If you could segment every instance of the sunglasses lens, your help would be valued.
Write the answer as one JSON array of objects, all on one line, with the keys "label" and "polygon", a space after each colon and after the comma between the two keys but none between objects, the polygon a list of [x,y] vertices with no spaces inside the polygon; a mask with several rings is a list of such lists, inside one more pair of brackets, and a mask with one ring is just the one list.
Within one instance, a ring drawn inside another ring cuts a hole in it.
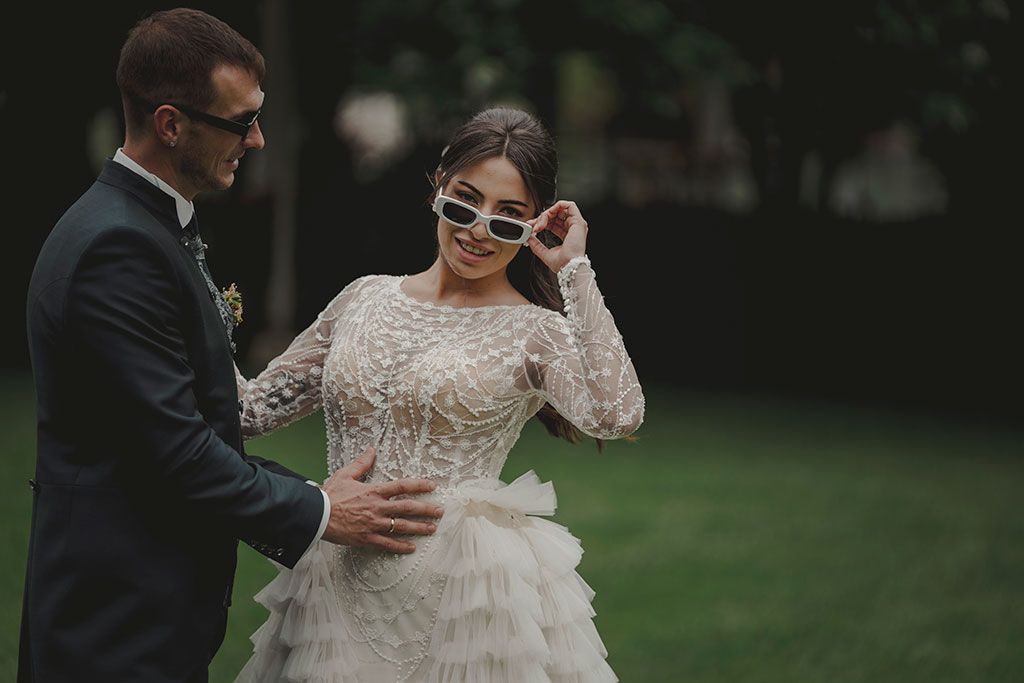
[{"label": "sunglasses lens", "polygon": [[492,220],[490,224],[490,230],[493,235],[501,239],[516,241],[520,240],[523,236],[525,232],[524,227],[517,224],[501,220]]},{"label": "sunglasses lens", "polygon": [[470,210],[466,208],[450,202],[446,202],[442,208],[442,213],[445,219],[456,225],[465,226],[472,225],[476,220],[476,215]]}]

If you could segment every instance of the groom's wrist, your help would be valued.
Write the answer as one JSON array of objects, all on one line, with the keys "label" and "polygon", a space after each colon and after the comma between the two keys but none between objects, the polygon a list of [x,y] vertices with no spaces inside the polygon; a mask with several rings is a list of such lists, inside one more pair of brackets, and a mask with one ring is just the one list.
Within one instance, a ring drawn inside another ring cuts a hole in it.
[{"label": "groom's wrist", "polygon": [[311,540],[310,544],[300,556],[300,559],[308,553],[321,539],[327,528],[330,517],[330,499],[327,493],[315,482],[307,480],[307,484],[318,488],[324,500],[324,509],[319,528]]},{"label": "groom's wrist", "polygon": [[314,537],[314,542],[321,540],[321,539],[327,528],[330,519],[331,503],[329,495],[323,489],[319,489],[324,501],[324,512],[317,532]]}]

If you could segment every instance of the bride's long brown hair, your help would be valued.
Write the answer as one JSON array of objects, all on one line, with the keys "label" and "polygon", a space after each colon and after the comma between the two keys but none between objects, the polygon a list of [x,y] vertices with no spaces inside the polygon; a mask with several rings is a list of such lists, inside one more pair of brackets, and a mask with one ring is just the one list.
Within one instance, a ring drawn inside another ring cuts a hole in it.
[{"label": "bride's long brown hair", "polygon": [[[491,158],[502,157],[508,160],[520,173],[539,213],[555,204],[558,161],[553,139],[541,122],[527,112],[506,108],[493,108],[478,113],[458,129],[442,153],[441,160],[432,178],[433,196],[454,175],[464,169]],[[506,270],[511,284],[534,304],[563,314],[564,306],[555,274],[526,247],[527,261],[516,257]],[[581,433],[547,402],[536,415],[550,434],[578,444],[582,439]],[[550,246],[556,244],[558,239],[546,230],[537,236]]]}]

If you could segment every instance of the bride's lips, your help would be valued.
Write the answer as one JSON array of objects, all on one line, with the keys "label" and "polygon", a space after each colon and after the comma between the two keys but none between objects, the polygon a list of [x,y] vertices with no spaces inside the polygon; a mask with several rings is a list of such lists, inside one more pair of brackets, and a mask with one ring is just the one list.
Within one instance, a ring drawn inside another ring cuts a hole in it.
[{"label": "bride's lips", "polygon": [[[465,260],[472,263],[480,263],[487,260],[494,252],[470,240],[455,237],[460,256]],[[483,254],[477,254],[470,251],[465,247],[468,247],[487,252]]]}]

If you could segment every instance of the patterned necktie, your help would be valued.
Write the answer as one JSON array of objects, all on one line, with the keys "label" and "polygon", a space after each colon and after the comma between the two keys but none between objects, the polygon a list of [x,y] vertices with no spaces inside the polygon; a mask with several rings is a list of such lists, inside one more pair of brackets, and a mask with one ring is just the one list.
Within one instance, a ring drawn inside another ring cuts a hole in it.
[{"label": "patterned necktie", "polygon": [[215,285],[205,259],[205,247],[199,234],[197,217],[194,212],[192,218],[185,227],[182,243],[192,254],[195,258],[206,283],[211,298],[217,307],[225,327],[229,343],[233,353],[236,349],[232,337],[234,326],[234,315],[227,301]]}]

